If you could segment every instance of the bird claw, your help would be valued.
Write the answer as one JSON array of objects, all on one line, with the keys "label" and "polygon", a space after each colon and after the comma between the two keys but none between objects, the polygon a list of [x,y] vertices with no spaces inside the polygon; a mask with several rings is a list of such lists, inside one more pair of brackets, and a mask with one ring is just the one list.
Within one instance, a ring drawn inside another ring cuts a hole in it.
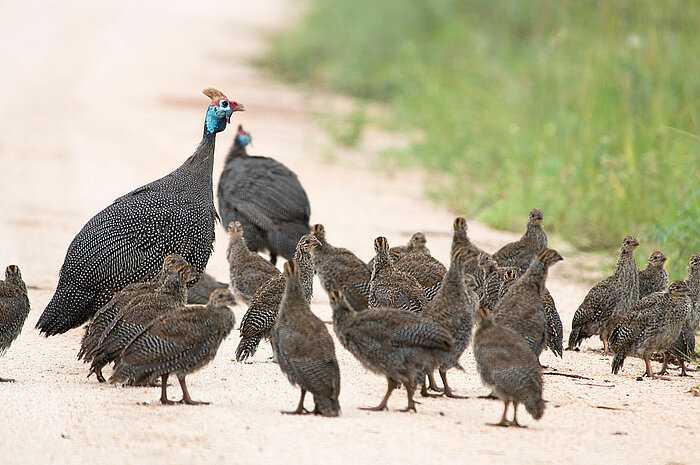
[{"label": "bird claw", "polygon": [[300,410],[298,409],[294,411],[281,411],[282,414],[291,415],[304,415],[313,413],[304,408],[303,408]]},{"label": "bird claw", "polygon": [[381,411],[388,410],[388,409],[386,405],[378,405],[380,406],[372,407],[359,407],[359,410],[370,411]]},{"label": "bird claw", "polygon": [[210,402],[206,401],[201,401],[187,400],[183,398],[179,402],[180,404],[193,405],[207,405],[211,404]]}]

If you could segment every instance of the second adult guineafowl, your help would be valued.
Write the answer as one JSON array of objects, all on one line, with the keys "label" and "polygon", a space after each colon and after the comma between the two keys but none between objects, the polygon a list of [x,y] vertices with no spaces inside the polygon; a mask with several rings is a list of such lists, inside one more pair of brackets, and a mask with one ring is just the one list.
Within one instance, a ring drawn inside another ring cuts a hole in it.
[{"label": "second adult guineafowl", "polygon": [[269,157],[257,156],[248,156],[246,147],[251,141],[250,133],[246,131],[240,125],[219,181],[218,190],[219,210],[224,226],[235,220],[241,223],[248,248],[255,252],[266,250],[270,252],[270,260],[274,265],[278,254],[288,260],[292,259],[297,243],[302,235],[309,233],[310,204],[307,195],[295,173],[279,162]]},{"label": "second adult guineafowl", "polygon": [[118,291],[131,283],[152,278],[160,270],[164,257],[170,253],[179,253],[200,273],[204,270],[212,252],[217,214],[213,203],[212,178],[216,134],[224,130],[233,111],[243,111],[244,107],[215,89],[208,88],[203,91],[212,101],[206,113],[203,137],[195,152],[177,169],[166,176],[139,188],[117,199],[109,206],[90,219],[70,244],[60,274],[56,291],[38,321],[37,328],[47,336],[63,333],[84,323]]},{"label": "second adult guineafowl", "polygon": [[292,384],[300,386],[301,394],[297,410],[284,413],[300,414],[307,413],[304,407],[304,398],[307,391],[313,394],[315,402],[314,413],[326,416],[339,416],[340,406],[338,399],[340,388],[340,372],[333,341],[323,322],[311,312],[309,305],[306,301],[299,277],[298,265],[293,260],[284,264],[284,273],[286,280],[284,295],[280,303],[277,321],[272,330],[272,346],[280,368]]}]

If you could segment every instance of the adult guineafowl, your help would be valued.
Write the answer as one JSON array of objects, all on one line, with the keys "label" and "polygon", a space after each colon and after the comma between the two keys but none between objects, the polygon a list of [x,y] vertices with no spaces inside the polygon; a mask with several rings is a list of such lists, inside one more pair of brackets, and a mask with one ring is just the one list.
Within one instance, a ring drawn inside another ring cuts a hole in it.
[{"label": "adult guineafowl", "polygon": [[309,200],[295,173],[279,162],[269,157],[247,155],[246,147],[252,140],[250,134],[239,125],[233,145],[228,155],[218,186],[218,200],[219,210],[224,226],[236,220],[241,223],[248,248],[254,252],[267,250],[270,255],[270,260],[274,265],[278,254],[291,261],[300,237],[310,232],[309,218],[310,214]]},{"label": "adult guineafowl", "polygon": [[150,279],[159,272],[165,256],[171,253],[181,254],[200,274],[204,269],[212,252],[217,214],[213,203],[212,176],[216,133],[223,131],[230,120],[232,112],[245,110],[242,105],[225,97],[220,91],[209,88],[203,91],[212,101],[206,113],[203,137],[195,152],[177,169],[164,177],[137,189],[119,198],[88,221],[69,246],[60,274],[57,289],[37,323],[37,328],[47,336],[63,333],[85,322],[120,289],[133,282]]}]

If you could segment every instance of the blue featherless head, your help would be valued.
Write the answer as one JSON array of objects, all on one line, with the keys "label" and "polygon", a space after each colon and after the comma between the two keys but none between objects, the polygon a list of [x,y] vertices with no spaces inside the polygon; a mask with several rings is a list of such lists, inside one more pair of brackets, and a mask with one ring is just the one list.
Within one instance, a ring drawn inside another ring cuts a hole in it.
[{"label": "blue featherless head", "polygon": [[230,100],[221,92],[212,88],[207,88],[202,92],[212,99],[206,115],[205,122],[206,131],[210,133],[217,133],[223,131],[226,127],[227,123],[229,123],[231,114],[236,111],[245,111],[244,106],[237,102]]},{"label": "blue featherless head", "polygon": [[239,124],[236,136],[235,138],[237,143],[244,147],[251,143],[252,141],[252,136],[249,131],[245,131],[242,126],[242,125]]}]

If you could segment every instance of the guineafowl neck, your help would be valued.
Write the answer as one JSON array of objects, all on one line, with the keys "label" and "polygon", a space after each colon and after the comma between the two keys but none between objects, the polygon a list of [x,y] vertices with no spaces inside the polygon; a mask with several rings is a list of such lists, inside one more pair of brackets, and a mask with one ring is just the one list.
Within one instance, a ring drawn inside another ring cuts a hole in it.
[{"label": "guineafowl neck", "polygon": [[248,248],[244,237],[240,237],[230,241],[227,250],[227,257],[229,262],[233,259],[242,259],[246,257],[251,253]]},{"label": "guineafowl neck", "polygon": [[248,157],[247,150],[246,146],[241,144],[237,141],[235,141],[228,153],[226,158],[226,162],[227,162],[235,158],[242,157]]},{"label": "guineafowl neck", "polygon": [[287,280],[283,297],[279,307],[280,314],[287,314],[294,313],[303,309],[297,303],[305,300],[305,296],[299,278],[287,278]]},{"label": "guineafowl neck", "polygon": [[453,260],[447,273],[446,273],[439,291],[439,293],[446,293],[449,295],[461,295],[465,293],[464,282],[464,274],[461,265],[455,260]]},{"label": "guineafowl neck", "polygon": [[527,224],[526,230],[525,237],[530,241],[536,246],[536,252],[538,253],[542,251],[547,248],[547,237],[541,224]]},{"label": "guineafowl neck", "polygon": [[623,251],[620,256],[614,274],[622,284],[628,288],[630,297],[635,301],[639,299],[639,285],[638,270],[635,261],[633,252],[627,252]]},{"label": "guineafowl neck", "polygon": [[187,181],[196,184],[187,187],[192,188],[200,187],[208,189],[211,194],[213,200],[213,184],[212,177],[214,162],[214,153],[216,133],[209,133],[205,128],[203,137],[199,145],[195,151],[183,164],[177,171],[188,173]]},{"label": "guineafowl neck", "polygon": [[686,282],[691,291],[689,295],[694,308],[697,309],[700,304],[700,270],[690,272]]},{"label": "guineafowl neck", "polygon": [[548,270],[544,263],[537,259],[533,259],[530,264],[530,265],[526,271],[520,279],[524,282],[530,283],[537,286],[541,292],[542,291],[547,275]]},{"label": "guineafowl neck", "polygon": [[299,269],[299,278],[303,291],[305,300],[310,303],[313,291],[312,287],[313,285],[314,268],[313,261],[310,254],[297,249],[293,258],[297,262]]}]

